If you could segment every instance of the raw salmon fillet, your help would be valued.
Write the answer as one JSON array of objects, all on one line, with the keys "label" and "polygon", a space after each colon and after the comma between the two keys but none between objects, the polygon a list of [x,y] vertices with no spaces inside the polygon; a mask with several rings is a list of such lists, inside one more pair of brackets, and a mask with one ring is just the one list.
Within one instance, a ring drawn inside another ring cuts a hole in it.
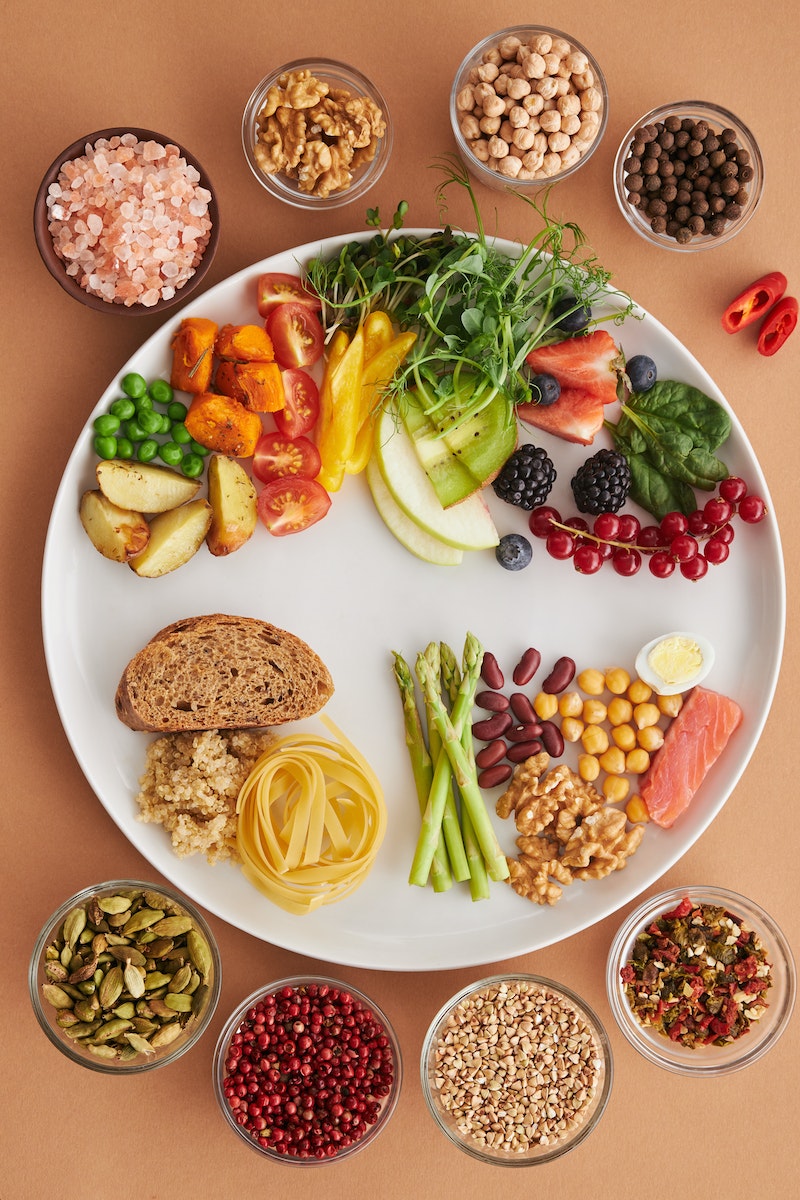
[{"label": "raw salmon fillet", "polygon": [[715,692],[698,686],[693,689],[680,711],[668,728],[663,745],[654,757],[650,768],[642,781],[640,793],[651,819],[660,826],[667,828],[685,811],[709,770],[724,749],[731,735],[741,723],[743,714],[736,702]]}]

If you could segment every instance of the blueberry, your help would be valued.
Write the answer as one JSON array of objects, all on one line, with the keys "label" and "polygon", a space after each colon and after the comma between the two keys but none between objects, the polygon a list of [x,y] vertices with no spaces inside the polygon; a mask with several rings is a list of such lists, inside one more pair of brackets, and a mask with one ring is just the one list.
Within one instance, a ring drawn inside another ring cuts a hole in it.
[{"label": "blueberry", "polygon": [[540,406],[545,407],[552,405],[558,400],[561,392],[560,382],[553,376],[546,373],[540,373],[532,377],[531,384],[532,400]]},{"label": "blueberry", "polygon": [[646,355],[639,355],[633,357],[626,363],[626,370],[632,391],[642,393],[651,389],[657,380],[657,367],[653,359]]},{"label": "blueberry", "polygon": [[513,571],[524,569],[532,560],[532,550],[531,543],[524,536],[517,534],[510,534],[502,537],[496,549],[496,557],[501,566],[508,570]]},{"label": "blueberry", "polygon": [[592,316],[591,309],[587,306],[579,304],[574,296],[565,296],[554,305],[553,312],[558,327],[567,332],[579,332],[586,327]]}]

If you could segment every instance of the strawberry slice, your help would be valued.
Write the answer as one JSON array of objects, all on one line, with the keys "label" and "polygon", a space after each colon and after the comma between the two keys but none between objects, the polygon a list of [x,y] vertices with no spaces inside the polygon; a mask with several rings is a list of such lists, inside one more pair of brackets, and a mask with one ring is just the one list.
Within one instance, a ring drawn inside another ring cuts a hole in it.
[{"label": "strawberry slice", "polygon": [[560,399],[548,407],[529,402],[517,405],[517,415],[523,422],[572,442],[589,445],[602,427],[605,406],[617,400],[618,371],[623,361],[620,350],[607,330],[596,330],[591,333],[534,349],[527,355],[526,362],[533,373],[549,373],[557,379],[561,387]]}]

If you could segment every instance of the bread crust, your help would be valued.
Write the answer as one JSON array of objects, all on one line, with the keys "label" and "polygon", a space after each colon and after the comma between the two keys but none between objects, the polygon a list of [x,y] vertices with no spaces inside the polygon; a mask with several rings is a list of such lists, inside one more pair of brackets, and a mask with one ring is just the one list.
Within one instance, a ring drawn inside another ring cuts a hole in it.
[{"label": "bread crust", "polygon": [[297,635],[255,618],[216,613],[180,619],[160,630],[127,664],[116,690],[115,707],[119,719],[132,730],[162,733],[228,729],[264,728],[306,718],[322,709],[335,690],[330,672],[317,654]]}]

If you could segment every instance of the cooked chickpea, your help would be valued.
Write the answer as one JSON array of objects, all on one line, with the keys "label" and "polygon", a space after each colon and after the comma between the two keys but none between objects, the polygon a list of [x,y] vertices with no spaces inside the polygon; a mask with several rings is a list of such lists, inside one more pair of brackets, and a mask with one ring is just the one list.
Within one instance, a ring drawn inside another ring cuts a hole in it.
[{"label": "cooked chickpea", "polygon": [[575,691],[568,691],[561,694],[559,699],[558,706],[559,713],[563,716],[577,717],[581,714],[583,706],[583,701],[579,693]]},{"label": "cooked chickpea", "polygon": [[647,751],[640,747],[633,749],[626,755],[625,764],[625,770],[632,774],[642,774],[646,772],[650,765],[650,757]]},{"label": "cooked chickpea", "polygon": [[643,749],[649,753],[653,753],[663,745],[664,739],[664,733],[660,726],[656,725],[646,726],[637,732],[637,744]]},{"label": "cooked chickpea", "polygon": [[622,724],[613,728],[611,732],[611,737],[614,743],[624,751],[632,751],[637,745],[637,733],[630,724]]},{"label": "cooked chickpea", "polygon": [[581,745],[586,753],[594,755],[599,755],[605,752],[609,746],[609,738],[605,729],[599,725],[590,725],[585,727],[580,737]]},{"label": "cooked chickpea", "polygon": [[579,755],[578,762],[578,772],[581,778],[586,782],[592,782],[596,780],[600,773],[600,764],[597,758],[593,755],[587,754]]},{"label": "cooked chickpea", "polygon": [[611,725],[616,726],[623,725],[631,720],[633,712],[633,707],[630,701],[620,695],[615,695],[609,703],[607,711],[609,721]]},{"label": "cooked chickpea", "polygon": [[605,676],[605,687],[616,696],[623,696],[630,685],[631,681],[629,673],[625,669],[617,666],[606,671]]},{"label": "cooked chickpea", "polygon": [[634,794],[629,800],[626,806],[626,816],[631,823],[645,823],[649,821],[649,814],[644,802],[638,794]]},{"label": "cooked chickpea", "polygon": [[586,724],[600,724],[606,720],[607,716],[607,708],[603,701],[596,698],[590,698],[584,702],[581,715]]},{"label": "cooked chickpea", "polygon": [[630,700],[634,704],[645,702],[649,700],[652,694],[652,689],[644,681],[637,678],[632,681],[627,693]]},{"label": "cooked chickpea", "polygon": [[541,720],[550,720],[558,713],[558,698],[554,695],[547,693],[539,692],[533,700],[533,707],[536,714]]},{"label": "cooked chickpea", "polygon": [[680,711],[683,705],[683,695],[672,695],[670,696],[657,696],[657,703],[659,710],[665,715],[671,717],[675,717]]},{"label": "cooked chickpea", "polygon": [[661,715],[657,705],[649,702],[639,704],[635,705],[633,715],[635,723],[640,730],[648,726],[656,725]]},{"label": "cooked chickpea", "polygon": [[578,685],[583,692],[588,695],[598,696],[602,695],[605,689],[605,681],[603,672],[596,669],[588,669],[583,671],[578,675],[577,680]]},{"label": "cooked chickpea", "polygon": [[617,746],[610,746],[604,753],[599,756],[600,767],[608,774],[619,775],[625,773],[625,765],[626,757],[624,752]]},{"label": "cooked chickpea", "polygon": [[601,790],[606,799],[609,803],[619,803],[627,798],[630,788],[630,783],[624,776],[616,775],[609,775],[604,779]]},{"label": "cooked chickpea", "polygon": [[567,716],[562,720],[561,727],[561,732],[566,742],[577,742],[581,737],[584,731],[585,727],[582,721],[572,716]]}]

